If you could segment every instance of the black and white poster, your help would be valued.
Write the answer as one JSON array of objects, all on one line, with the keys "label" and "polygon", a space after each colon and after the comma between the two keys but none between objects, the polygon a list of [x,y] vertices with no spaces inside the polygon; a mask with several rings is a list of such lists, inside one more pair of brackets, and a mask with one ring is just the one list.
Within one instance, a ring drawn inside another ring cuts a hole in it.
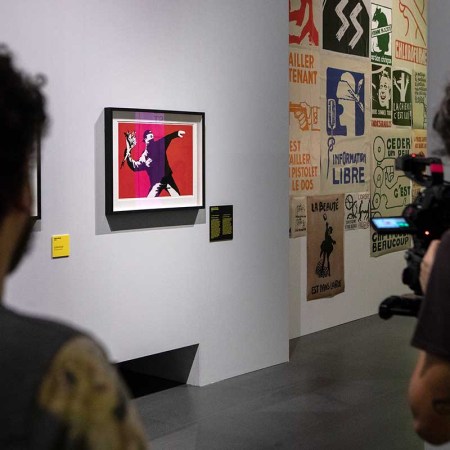
[{"label": "black and white poster", "polygon": [[392,84],[391,67],[372,64],[372,127],[380,127],[387,128],[391,126],[392,122]]},{"label": "black and white poster", "polygon": [[372,25],[371,44],[371,59],[373,63],[385,65],[392,65],[392,8],[378,4],[372,2],[372,14],[371,21]]},{"label": "black and white poster", "polygon": [[355,55],[365,57],[369,57],[369,42],[370,28],[369,13],[370,1],[366,0],[325,0],[323,8],[323,48],[329,50],[341,53]]},{"label": "black and white poster", "polygon": [[410,127],[412,126],[412,87],[411,72],[407,70],[393,70],[393,124],[397,126]]},{"label": "black and white poster", "polygon": [[317,196],[307,197],[307,219],[308,223],[307,246],[307,301],[326,297],[333,297],[345,290],[344,267],[344,194],[339,195]]}]

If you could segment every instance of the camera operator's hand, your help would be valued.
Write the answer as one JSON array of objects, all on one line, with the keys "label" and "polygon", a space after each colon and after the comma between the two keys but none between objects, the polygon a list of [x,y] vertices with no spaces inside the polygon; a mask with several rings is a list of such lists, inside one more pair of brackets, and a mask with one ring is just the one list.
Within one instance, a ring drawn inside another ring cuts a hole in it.
[{"label": "camera operator's hand", "polygon": [[424,294],[425,294],[427,287],[429,278],[434,262],[437,250],[440,244],[441,240],[433,240],[430,244],[422,260],[420,267],[420,274],[419,278],[421,287]]}]

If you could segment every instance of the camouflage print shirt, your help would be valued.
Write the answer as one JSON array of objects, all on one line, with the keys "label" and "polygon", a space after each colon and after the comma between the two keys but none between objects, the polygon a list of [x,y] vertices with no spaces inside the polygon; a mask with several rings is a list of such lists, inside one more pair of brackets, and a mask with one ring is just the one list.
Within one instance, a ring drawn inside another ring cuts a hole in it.
[{"label": "camouflage print shirt", "polygon": [[46,443],[51,443],[51,448],[62,450],[67,449],[138,450],[148,448],[144,432],[136,412],[116,371],[109,363],[100,347],[90,338],[83,336],[77,336],[66,342],[54,357],[49,368],[43,379],[38,392],[36,420],[46,426],[39,426],[32,438],[34,442],[30,443],[30,448],[48,448]]}]

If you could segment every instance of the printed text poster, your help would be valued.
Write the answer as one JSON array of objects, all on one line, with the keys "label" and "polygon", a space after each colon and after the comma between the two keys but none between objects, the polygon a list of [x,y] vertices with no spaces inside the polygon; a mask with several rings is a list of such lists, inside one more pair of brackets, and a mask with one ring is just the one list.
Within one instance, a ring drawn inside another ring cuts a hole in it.
[{"label": "printed text poster", "polygon": [[[390,131],[381,130],[374,132],[372,151],[372,167],[373,171],[371,187],[371,217],[400,216],[406,205],[410,203],[412,187],[410,179],[401,171],[395,169],[395,160],[400,156],[411,153],[412,145],[411,131],[398,129]],[[410,244],[410,237],[403,235],[380,235],[372,229],[371,236],[371,256],[378,256],[408,248]]]},{"label": "printed text poster", "polygon": [[322,81],[322,103],[324,111],[322,118],[322,128],[327,131],[321,133],[321,165],[322,193],[333,193],[356,192],[364,191],[369,189],[368,184],[370,178],[368,157],[370,150],[369,128],[370,122],[370,82],[369,78],[370,68],[370,60],[356,61],[352,58],[334,57],[329,57],[321,59]]},{"label": "printed text poster", "polygon": [[320,192],[320,110],[319,106],[320,102],[319,63],[319,52],[308,49],[298,48],[291,46],[289,53],[289,84],[290,88],[289,97],[289,163],[290,195],[299,195],[312,194]]},{"label": "printed text poster", "polygon": [[395,48],[394,56],[396,65],[408,66],[412,69],[422,67],[423,70],[427,65],[427,4],[426,0],[393,0],[393,16],[394,50]]},{"label": "printed text poster", "polygon": [[406,69],[397,69],[393,71],[393,124],[402,127],[412,127],[412,79],[411,72]]},{"label": "printed text poster", "polygon": [[384,65],[392,65],[392,0],[384,0],[383,2],[379,1],[372,3],[371,14],[371,22],[372,26],[371,33],[371,59],[373,63]]},{"label": "printed text poster", "polygon": [[391,67],[372,64],[372,127],[390,128],[392,124],[392,76]]},{"label": "printed text poster", "polygon": [[[416,154],[421,157],[425,157],[428,155],[427,146],[427,130],[413,130],[412,134],[413,138],[413,145],[412,152]],[[424,188],[416,182],[412,182],[412,197],[411,201],[414,201],[420,191]]]},{"label": "printed text poster", "polygon": [[421,71],[415,70],[413,73],[413,128],[416,129],[427,129],[427,73],[425,70]]},{"label": "printed text poster", "polygon": [[307,235],[307,222],[306,197],[291,197],[290,202],[290,225],[289,234],[290,238],[295,238]]},{"label": "printed text poster", "polygon": [[361,229],[367,229],[370,224],[370,192],[361,192],[359,193],[349,193],[345,195],[345,230],[347,231]]},{"label": "printed text poster", "polygon": [[343,247],[344,241],[344,194],[339,195],[315,196],[307,197],[307,219],[308,223],[307,246],[307,301],[326,297],[332,297],[345,290],[344,267],[344,251]]},{"label": "printed text poster", "polygon": [[419,156],[427,156],[428,153],[427,148],[427,130],[422,130],[418,129],[412,131],[413,141],[412,152],[418,155]]}]

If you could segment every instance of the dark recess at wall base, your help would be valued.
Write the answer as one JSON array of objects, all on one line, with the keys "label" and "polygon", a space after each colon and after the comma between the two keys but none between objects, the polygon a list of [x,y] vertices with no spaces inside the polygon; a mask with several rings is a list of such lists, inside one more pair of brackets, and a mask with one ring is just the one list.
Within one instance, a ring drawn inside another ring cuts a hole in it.
[{"label": "dark recess at wall base", "polygon": [[133,398],[141,397],[146,395],[175,387],[186,383],[188,379],[196,353],[198,349],[198,344],[177,349],[127,361],[115,364],[117,368],[128,388]]},{"label": "dark recess at wall base", "polygon": [[118,369],[121,376],[127,386],[132,398],[137,398],[175,387],[184,384],[178,382],[135,372],[121,368],[119,363]]}]

